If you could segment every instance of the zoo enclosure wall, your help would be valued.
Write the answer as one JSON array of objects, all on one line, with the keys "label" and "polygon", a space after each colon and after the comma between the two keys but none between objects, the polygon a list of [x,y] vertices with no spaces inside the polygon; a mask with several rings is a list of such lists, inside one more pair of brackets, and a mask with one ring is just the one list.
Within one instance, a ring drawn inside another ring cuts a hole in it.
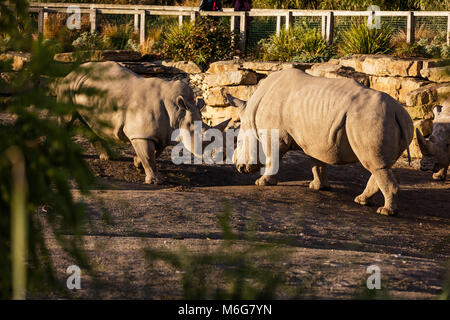
[{"label": "zoo enclosure wall", "polygon": [[[240,50],[245,51],[248,46],[254,46],[260,40],[274,34],[279,34],[283,28],[288,29],[293,25],[304,22],[320,31],[321,35],[330,43],[342,32],[350,27],[352,21],[363,21],[369,19],[380,19],[380,23],[388,23],[396,30],[403,30],[406,35],[406,42],[411,43],[415,41],[414,37],[417,28],[424,27],[437,34],[446,33],[446,42],[450,46],[450,11],[351,11],[267,9],[253,9],[248,12],[236,12],[231,8],[225,8],[219,12],[211,12],[199,11],[198,7],[136,5],[94,4],[84,3],[41,3],[31,2],[29,8],[30,14],[37,14],[37,28],[39,33],[44,33],[45,20],[49,14],[67,13],[69,7],[79,8],[81,14],[89,14],[90,30],[96,32],[100,16],[113,20],[117,23],[129,20],[133,23],[135,32],[139,35],[139,42],[144,43],[148,29],[155,25],[174,24],[182,25],[184,21],[194,21],[200,16],[210,16],[225,19],[230,26],[230,30],[240,32]],[[248,17],[252,17],[252,22],[248,25],[249,21]]]}]

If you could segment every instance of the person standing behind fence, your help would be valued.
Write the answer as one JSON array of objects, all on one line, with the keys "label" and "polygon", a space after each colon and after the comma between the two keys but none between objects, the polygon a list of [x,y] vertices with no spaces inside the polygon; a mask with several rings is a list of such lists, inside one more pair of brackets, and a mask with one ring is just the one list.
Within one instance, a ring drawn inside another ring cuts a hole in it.
[{"label": "person standing behind fence", "polygon": [[[232,3],[232,8],[233,6],[235,12],[242,11],[250,11],[252,7],[252,0],[233,0]],[[246,31],[248,31],[252,18],[247,16]],[[235,26],[235,30],[239,30],[239,23],[238,19],[236,19]]]},{"label": "person standing behind fence", "polygon": [[222,11],[222,6],[223,8],[222,1],[223,0],[202,0],[200,4],[199,10],[202,11]]}]

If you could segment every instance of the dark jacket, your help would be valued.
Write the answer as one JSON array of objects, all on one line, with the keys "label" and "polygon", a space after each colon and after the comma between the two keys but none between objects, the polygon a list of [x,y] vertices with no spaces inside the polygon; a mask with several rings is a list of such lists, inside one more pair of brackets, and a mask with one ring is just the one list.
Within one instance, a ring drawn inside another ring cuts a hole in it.
[{"label": "dark jacket", "polygon": [[234,11],[250,11],[252,7],[252,0],[233,0],[232,3],[232,5],[234,9]]},{"label": "dark jacket", "polygon": [[199,10],[202,11],[221,11],[222,9],[222,0],[202,0],[200,4]]}]

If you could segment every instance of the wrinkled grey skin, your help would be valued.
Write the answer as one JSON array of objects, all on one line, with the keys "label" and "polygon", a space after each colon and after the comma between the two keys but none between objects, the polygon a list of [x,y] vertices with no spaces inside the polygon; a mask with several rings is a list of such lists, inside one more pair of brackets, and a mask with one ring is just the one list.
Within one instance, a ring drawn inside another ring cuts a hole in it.
[{"label": "wrinkled grey skin", "polygon": [[434,114],[433,129],[431,136],[425,139],[419,130],[416,128],[416,133],[418,140],[420,149],[422,153],[422,158],[420,164],[421,171],[433,171],[432,179],[440,181],[445,181],[447,176],[447,172],[450,161],[450,102],[448,101],[442,106],[436,106],[433,112]]},{"label": "wrinkled grey skin", "polygon": [[[136,167],[143,166],[146,175],[145,183],[162,183],[162,178],[157,172],[155,160],[167,145],[175,144],[171,140],[172,132],[177,129],[187,129],[193,142],[194,121],[201,121],[201,109],[205,103],[201,99],[196,103],[192,89],[185,83],[181,81],[167,81],[156,78],[143,78],[114,62],[103,62],[99,63],[85,63],[77,70],[72,72],[58,85],[57,94],[59,101],[71,102],[86,107],[79,110],[79,117],[101,138],[107,138],[123,141],[130,141],[137,155],[133,160]],[[97,95],[89,95],[81,91],[88,88],[98,90]],[[192,153],[194,149],[189,141],[182,141],[186,148]],[[107,158],[106,154],[101,151],[101,158]],[[215,128],[223,129],[220,125]],[[101,124],[107,122],[107,126]]]},{"label": "wrinkled grey skin", "polygon": [[[311,158],[314,179],[308,187],[315,190],[330,188],[326,172],[326,164],[346,164],[359,162],[372,174],[363,193],[355,198],[355,202],[365,206],[380,189],[384,196],[385,204],[376,211],[384,215],[392,215],[398,212],[397,199],[398,185],[393,175],[391,168],[406,148],[409,155],[409,145],[413,136],[413,124],[409,115],[399,103],[387,94],[364,87],[352,79],[331,79],[314,77],[295,69],[288,69],[271,74],[263,81],[247,103],[228,95],[229,103],[240,108],[241,128],[239,134],[248,128],[263,129],[279,129],[279,156],[280,160],[287,151],[300,148]],[[264,175],[256,181],[256,185],[272,185],[277,183],[275,175]],[[241,172],[255,172],[260,166],[253,164],[236,164],[237,169]],[[244,150],[239,145],[238,135],[238,147],[235,151],[235,160]],[[264,152],[268,157],[267,148],[263,147]]]}]

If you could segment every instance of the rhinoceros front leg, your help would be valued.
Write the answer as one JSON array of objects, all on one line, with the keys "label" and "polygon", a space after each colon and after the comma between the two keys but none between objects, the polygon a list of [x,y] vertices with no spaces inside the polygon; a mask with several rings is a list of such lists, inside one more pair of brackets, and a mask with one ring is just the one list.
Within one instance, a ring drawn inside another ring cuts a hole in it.
[{"label": "rhinoceros front leg", "polygon": [[331,189],[331,187],[328,180],[327,173],[327,169],[326,164],[314,158],[311,158],[312,166],[313,177],[313,181],[310,182],[309,187],[310,189],[317,190],[327,190]]},{"label": "rhinoceros front leg", "polygon": [[359,195],[353,200],[357,203],[364,206],[369,204],[369,200],[379,191],[379,189],[375,176],[372,174],[369,179],[365,189],[362,194]]},{"label": "rhinoceros front leg", "polygon": [[[273,163],[272,164],[272,160],[265,166],[264,170],[264,174],[260,178],[255,181],[255,184],[259,186],[275,185],[279,182],[276,177],[277,173],[274,166],[280,166],[282,157],[288,152],[290,148],[289,145],[281,141],[279,144],[279,155],[277,164]],[[263,151],[267,158],[270,159],[270,147],[263,145]]]},{"label": "rhinoceros front leg", "polygon": [[394,176],[391,169],[379,169],[372,172],[372,174],[375,178],[378,185],[385,199],[385,203],[383,207],[378,208],[377,213],[384,215],[389,215],[389,216],[397,214],[398,210],[398,185]]},{"label": "rhinoceros front leg", "polygon": [[135,157],[135,165],[143,164],[142,165],[146,174],[145,183],[150,184],[157,184],[162,182],[162,179],[157,172],[156,166],[155,151],[155,145],[153,141],[145,139],[132,139],[131,142],[136,153],[137,159]]}]

